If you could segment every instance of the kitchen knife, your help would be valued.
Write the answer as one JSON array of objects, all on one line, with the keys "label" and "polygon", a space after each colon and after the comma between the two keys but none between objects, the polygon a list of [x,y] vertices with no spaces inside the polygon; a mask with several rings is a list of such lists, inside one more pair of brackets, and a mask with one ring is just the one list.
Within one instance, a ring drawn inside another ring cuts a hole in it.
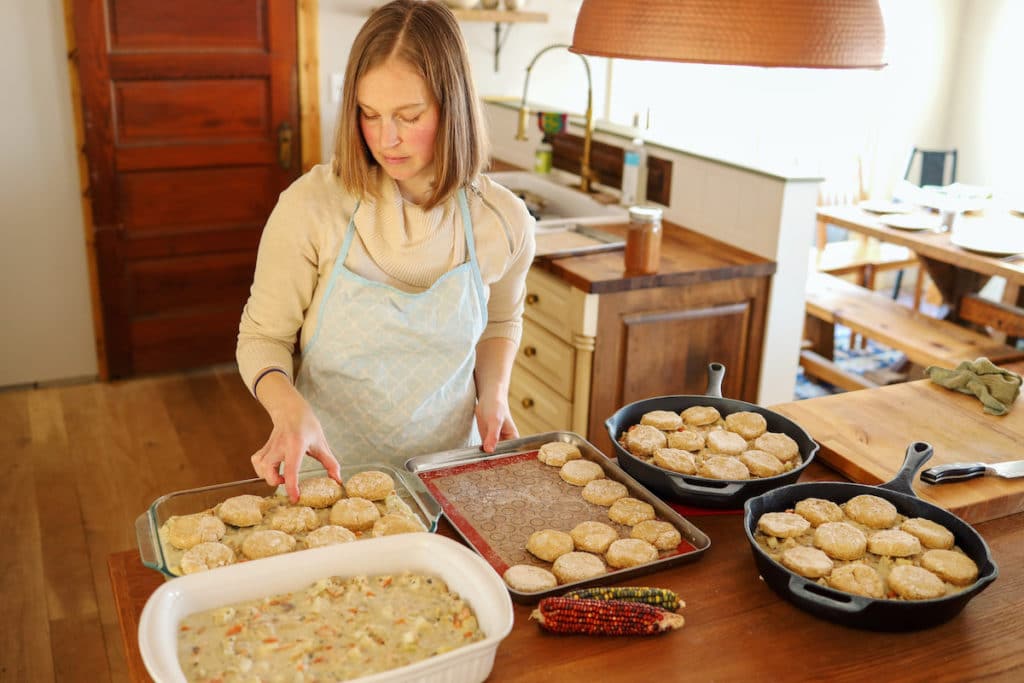
[{"label": "kitchen knife", "polygon": [[1024,477],[1024,460],[996,463],[954,463],[935,466],[921,472],[920,479],[926,483],[937,484],[964,480],[985,475],[992,475],[1007,478],[1013,478]]}]

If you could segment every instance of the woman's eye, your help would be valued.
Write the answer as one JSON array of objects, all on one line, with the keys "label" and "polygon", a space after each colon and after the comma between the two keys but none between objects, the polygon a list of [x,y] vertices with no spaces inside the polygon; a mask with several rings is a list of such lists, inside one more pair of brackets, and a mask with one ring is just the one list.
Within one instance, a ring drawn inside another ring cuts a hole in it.
[{"label": "woman's eye", "polygon": [[361,113],[362,117],[367,120],[374,120],[380,117],[376,114],[372,114],[364,111],[362,112]]},{"label": "woman's eye", "polygon": [[398,117],[400,121],[407,124],[411,124],[415,123],[420,119],[420,115],[417,115],[413,117]]}]

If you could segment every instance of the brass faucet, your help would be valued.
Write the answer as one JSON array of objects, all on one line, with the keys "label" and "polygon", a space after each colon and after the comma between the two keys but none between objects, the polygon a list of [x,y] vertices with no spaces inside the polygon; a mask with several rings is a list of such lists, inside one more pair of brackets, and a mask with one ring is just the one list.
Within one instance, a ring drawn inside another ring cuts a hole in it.
[{"label": "brass faucet", "polygon": [[[579,54],[586,70],[587,86],[587,97],[583,151],[581,157],[580,182],[579,188],[584,192],[589,192],[591,188],[591,182],[595,179],[594,174],[590,167],[591,148],[594,123],[592,100],[592,81],[589,63],[585,56]],[[520,107],[518,128],[515,140],[527,140],[526,132],[529,118],[529,111],[527,105],[527,93],[531,69],[541,55],[550,50],[558,48],[568,49],[572,46],[566,44],[554,44],[541,49],[532,59],[526,69],[522,99]]]}]

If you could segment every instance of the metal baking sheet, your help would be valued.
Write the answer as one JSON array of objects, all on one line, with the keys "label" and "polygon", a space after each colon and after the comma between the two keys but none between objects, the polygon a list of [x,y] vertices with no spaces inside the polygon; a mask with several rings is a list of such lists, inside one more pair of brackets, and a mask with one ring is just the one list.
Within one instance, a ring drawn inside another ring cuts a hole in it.
[{"label": "metal baking sheet", "polygon": [[589,520],[607,523],[618,531],[620,538],[629,538],[629,527],[612,522],[607,515],[608,508],[590,503],[581,497],[581,487],[570,485],[559,477],[558,468],[543,464],[537,458],[539,448],[545,443],[559,441],[576,444],[584,459],[599,463],[607,478],[623,483],[632,496],[653,505],[658,519],[671,523],[678,529],[683,540],[677,549],[661,552],[658,560],[634,567],[612,571],[592,579],[560,585],[547,591],[526,593],[508,587],[512,597],[516,602],[529,603],[576,588],[614,583],[697,559],[710,547],[710,539],[703,532],[627,474],[583,437],[571,432],[549,432],[500,443],[494,454],[483,453],[479,448],[468,448],[418,456],[407,460],[406,468],[420,480],[459,534],[501,575],[513,564],[530,564],[550,569],[551,564],[534,557],[524,549],[531,533],[548,528],[570,531],[577,523]]},{"label": "metal baking sheet", "polygon": [[535,234],[536,251],[535,258],[554,259],[624,249],[625,239],[621,236],[603,231],[589,226],[577,224],[570,224],[553,228],[538,228]]}]

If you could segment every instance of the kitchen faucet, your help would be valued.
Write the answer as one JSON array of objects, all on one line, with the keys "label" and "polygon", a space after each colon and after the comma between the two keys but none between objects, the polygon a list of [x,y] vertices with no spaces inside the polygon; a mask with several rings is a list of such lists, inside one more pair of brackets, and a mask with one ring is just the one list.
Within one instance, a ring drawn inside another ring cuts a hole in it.
[{"label": "kitchen faucet", "polygon": [[[594,124],[592,101],[592,83],[590,66],[586,57],[580,54],[579,56],[583,62],[586,71],[587,85],[587,99],[583,150],[581,156],[580,183],[580,189],[585,192],[589,192],[594,175],[590,167],[591,146]],[[529,113],[527,105],[527,93],[531,69],[541,55],[550,50],[558,48],[568,49],[572,46],[566,44],[552,44],[540,50],[532,59],[526,69],[522,99],[520,107],[518,128],[515,140],[527,140],[526,132],[528,123]]]}]

